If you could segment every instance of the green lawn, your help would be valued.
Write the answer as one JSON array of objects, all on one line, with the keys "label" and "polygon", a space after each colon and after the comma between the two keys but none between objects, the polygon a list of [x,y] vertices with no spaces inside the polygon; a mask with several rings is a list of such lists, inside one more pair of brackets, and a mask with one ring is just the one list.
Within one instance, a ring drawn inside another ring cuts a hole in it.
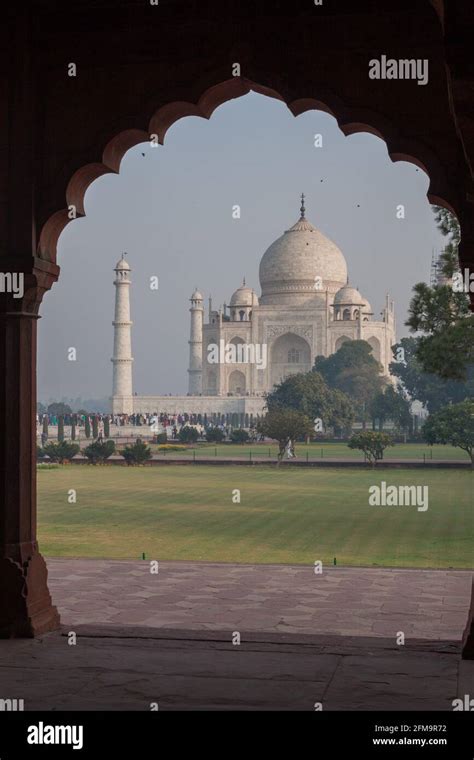
[{"label": "green lawn", "polygon": [[[41,551],[48,556],[72,556],[140,559],[144,551],[147,559],[176,559],[258,563],[313,563],[317,560],[332,564],[335,556],[339,565],[369,565],[472,568],[474,556],[473,472],[461,470],[395,470],[297,469],[269,467],[213,466],[174,466],[131,468],[108,466],[101,467],[70,465],[38,471],[38,535]],[[377,507],[368,505],[368,487],[383,480],[392,485],[429,485],[429,509],[420,513],[415,506]],[[77,489],[77,504],[68,503],[68,489]],[[232,489],[241,489],[241,504],[232,503]]]},{"label": "green lawn", "polygon": [[[274,444],[249,444],[241,445],[228,443],[224,444],[215,444],[198,443],[195,447],[186,448],[181,452],[169,451],[166,455],[174,457],[181,456],[188,458],[198,457],[212,457],[217,456],[217,458],[236,457],[249,459],[251,451],[252,457],[266,457],[276,458],[279,448]],[[431,446],[422,443],[418,444],[397,444],[393,447],[388,448],[385,452],[385,459],[412,459],[422,461],[425,456],[426,461],[437,460],[461,460],[470,461],[467,453],[460,449],[447,445],[437,445]],[[363,461],[364,457],[363,453],[357,450],[349,449],[346,443],[313,443],[307,444],[301,443],[296,446],[297,457],[305,459],[308,454],[308,460],[326,458],[359,459]],[[152,453],[163,453],[159,446],[151,445]],[[117,441],[117,448],[121,448],[121,444]]]}]

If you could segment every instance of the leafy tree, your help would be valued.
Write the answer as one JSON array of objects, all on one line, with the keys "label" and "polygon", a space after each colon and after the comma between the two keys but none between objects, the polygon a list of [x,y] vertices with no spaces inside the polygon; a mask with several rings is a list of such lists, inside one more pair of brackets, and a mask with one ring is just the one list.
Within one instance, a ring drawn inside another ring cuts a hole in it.
[{"label": "leafy tree", "polygon": [[79,452],[79,445],[64,441],[56,443],[48,443],[43,449],[43,453],[50,458],[51,462],[58,462],[62,464],[67,461],[69,461]]},{"label": "leafy tree", "polygon": [[437,374],[446,379],[466,380],[469,373],[469,367],[474,361],[474,316],[470,312],[468,294],[455,286],[456,279],[460,276],[458,260],[458,246],[460,238],[460,229],[456,218],[444,209],[435,206],[436,221],[441,232],[449,238],[441,257],[441,273],[443,277],[434,287],[419,282],[414,288],[414,295],[410,304],[409,317],[406,323],[413,332],[421,332],[417,349],[417,357],[425,372]]},{"label": "leafy tree", "polygon": [[368,461],[374,467],[377,461],[383,459],[384,450],[388,447],[395,445],[390,435],[382,432],[368,431],[364,431],[352,436],[348,443],[349,449],[358,449],[363,451]]},{"label": "leafy tree", "polygon": [[99,425],[99,423],[97,415],[92,416],[92,435],[93,439],[97,439],[98,437],[99,429],[98,431]]},{"label": "leafy tree", "polygon": [[49,419],[47,414],[46,413],[43,417],[43,434],[46,440],[48,438],[49,426]]},{"label": "leafy tree", "polygon": [[231,431],[230,438],[232,442],[237,443],[243,444],[249,441],[249,433],[245,429],[241,428],[237,428]]},{"label": "leafy tree", "polygon": [[320,373],[327,384],[330,388],[343,392],[355,402],[357,417],[362,420],[364,427],[368,418],[370,405],[373,400],[381,391],[385,382],[381,373],[382,368],[373,355],[372,348],[368,342],[361,340],[347,341],[333,354],[328,357],[317,356],[314,366],[314,371]]},{"label": "leafy tree", "polygon": [[194,443],[198,440],[199,436],[199,432],[195,427],[189,426],[183,426],[180,430],[178,436],[179,440],[183,443]]},{"label": "leafy tree", "polygon": [[474,466],[474,400],[466,400],[460,403],[450,405],[429,416],[422,428],[422,433],[427,443],[431,444],[449,444],[467,452],[471,460],[471,465]]},{"label": "leafy tree", "polygon": [[72,414],[72,409],[68,404],[61,402],[54,402],[49,404],[47,408],[47,412],[49,416],[53,416],[58,417],[62,415]]},{"label": "leafy tree", "polygon": [[466,381],[444,379],[435,374],[430,374],[424,371],[422,364],[418,358],[418,350],[419,338],[411,337],[405,337],[392,348],[394,356],[397,361],[392,362],[389,367],[391,374],[399,378],[405,390],[412,400],[419,400],[431,413],[450,403],[457,403],[474,394],[474,370],[470,367]]},{"label": "leafy tree", "polygon": [[377,418],[379,422],[379,430],[383,432],[383,426],[386,420],[391,420],[398,429],[405,431],[410,428],[412,420],[410,410],[410,403],[401,389],[397,388],[390,384],[380,393],[374,398],[369,409],[374,420]]},{"label": "leafy tree", "polygon": [[71,424],[71,440],[74,441],[76,440],[76,421],[74,418]]},{"label": "leafy tree", "polygon": [[106,441],[95,441],[87,446],[84,450],[84,454],[88,459],[90,463],[96,465],[96,464],[105,462],[115,451],[115,442],[111,439]]},{"label": "leafy tree", "polygon": [[218,443],[222,442],[225,438],[225,432],[221,428],[215,427],[209,427],[206,432],[206,440],[209,442]]},{"label": "leafy tree", "polygon": [[91,435],[91,430],[90,419],[88,415],[86,413],[84,422],[85,428],[85,435],[86,439],[90,439]]},{"label": "leafy tree", "polygon": [[266,397],[268,411],[287,410],[292,409],[299,412],[313,420],[321,418],[324,428],[333,427],[339,430],[349,428],[354,420],[354,408],[350,399],[340,391],[331,390],[328,386],[319,372],[312,371],[307,373],[300,373],[289,377],[277,386]]},{"label": "leafy tree", "polygon": [[260,434],[266,437],[276,440],[279,446],[278,460],[281,462],[286,448],[290,442],[294,444],[296,440],[311,433],[313,428],[311,420],[308,416],[299,411],[292,409],[275,408],[271,410],[262,418],[257,422],[257,429]]},{"label": "leafy tree", "polygon": [[133,445],[126,446],[124,450],[121,453],[128,465],[140,465],[151,459],[152,455],[151,449],[141,440],[137,439]]},{"label": "leafy tree", "polygon": [[47,410],[45,405],[41,402],[38,401],[37,404],[37,412],[40,416],[41,415],[45,414]]},{"label": "leafy tree", "polygon": [[110,417],[107,415],[104,419],[104,436],[106,439],[110,438]]}]

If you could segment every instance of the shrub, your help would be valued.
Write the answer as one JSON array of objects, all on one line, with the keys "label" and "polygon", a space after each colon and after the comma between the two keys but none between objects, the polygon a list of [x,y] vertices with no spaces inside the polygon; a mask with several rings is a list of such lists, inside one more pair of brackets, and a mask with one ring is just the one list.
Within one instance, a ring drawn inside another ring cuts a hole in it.
[{"label": "shrub", "polygon": [[144,442],[137,438],[135,444],[126,447],[121,453],[128,465],[139,465],[151,459],[152,455],[151,450]]},{"label": "shrub", "polygon": [[365,431],[352,436],[348,443],[348,447],[352,449],[358,449],[363,451],[369,463],[375,466],[377,460],[382,460],[384,451],[388,446],[394,446],[393,438],[388,434],[380,432],[369,431]]},{"label": "shrub", "polygon": [[95,441],[85,448],[83,452],[91,464],[96,464],[105,462],[115,451],[115,442],[111,439],[106,441]]},{"label": "shrub", "polygon": [[221,429],[217,427],[212,427],[207,429],[206,434],[206,441],[214,443],[218,443],[222,442],[225,438],[225,432]]},{"label": "shrub", "polygon": [[185,426],[180,429],[178,436],[179,440],[184,443],[195,443],[199,437],[199,433],[197,429],[193,427],[189,426]]},{"label": "shrub", "polygon": [[243,444],[249,441],[249,433],[244,429],[237,429],[232,430],[230,437],[231,441],[235,443],[239,443]]},{"label": "shrub", "polygon": [[69,461],[79,452],[79,445],[63,441],[56,443],[50,442],[44,447],[43,452],[44,455],[48,456],[51,462],[57,462],[62,464],[67,461]]},{"label": "shrub", "polygon": [[153,439],[153,443],[158,444],[166,444],[168,439],[167,440],[167,436],[166,432],[162,432],[154,435]]}]

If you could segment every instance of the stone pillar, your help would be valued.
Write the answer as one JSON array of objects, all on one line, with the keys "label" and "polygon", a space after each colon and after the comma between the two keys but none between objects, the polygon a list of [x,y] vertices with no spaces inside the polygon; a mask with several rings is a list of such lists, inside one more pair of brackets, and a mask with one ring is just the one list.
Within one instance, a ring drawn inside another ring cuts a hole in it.
[{"label": "stone pillar", "polygon": [[[17,300],[7,293],[0,293],[0,433],[0,638],[31,637],[59,628],[59,616],[51,600],[47,585],[47,570],[45,562],[39,551],[36,534],[36,364],[38,307],[44,291],[56,280],[60,269],[52,263],[36,260],[36,266],[31,268],[30,273],[24,272],[25,296]],[[18,272],[19,268],[14,262],[0,259],[1,272]]]},{"label": "stone pillar", "polygon": [[474,579],[472,583],[471,602],[467,622],[463,635],[462,642],[462,658],[467,659],[474,660]]},{"label": "stone pillar", "polygon": [[130,319],[130,267],[123,256],[115,268],[116,277],[114,283],[116,289],[114,325],[114,349],[112,361],[113,367],[112,411],[116,414],[133,414],[133,401],[132,368],[133,359],[131,352],[131,331],[132,323]]},{"label": "stone pillar", "polygon": [[189,348],[189,366],[188,370],[189,378],[188,391],[189,395],[200,395],[202,392],[202,352],[203,330],[203,298],[200,292],[196,289],[190,299],[191,305],[190,310],[191,318]]}]

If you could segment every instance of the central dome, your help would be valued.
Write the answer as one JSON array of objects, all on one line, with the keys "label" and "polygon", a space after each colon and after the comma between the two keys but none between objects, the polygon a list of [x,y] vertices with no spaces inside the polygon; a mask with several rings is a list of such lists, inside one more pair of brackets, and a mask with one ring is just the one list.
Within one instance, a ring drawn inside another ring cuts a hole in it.
[{"label": "central dome", "polygon": [[331,296],[347,283],[347,267],[345,259],[340,249],[309,222],[305,219],[304,196],[303,196],[300,219],[267,249],[260,262],[259,276],[262,293],[259,304],[301,304],[328,290]]}]

